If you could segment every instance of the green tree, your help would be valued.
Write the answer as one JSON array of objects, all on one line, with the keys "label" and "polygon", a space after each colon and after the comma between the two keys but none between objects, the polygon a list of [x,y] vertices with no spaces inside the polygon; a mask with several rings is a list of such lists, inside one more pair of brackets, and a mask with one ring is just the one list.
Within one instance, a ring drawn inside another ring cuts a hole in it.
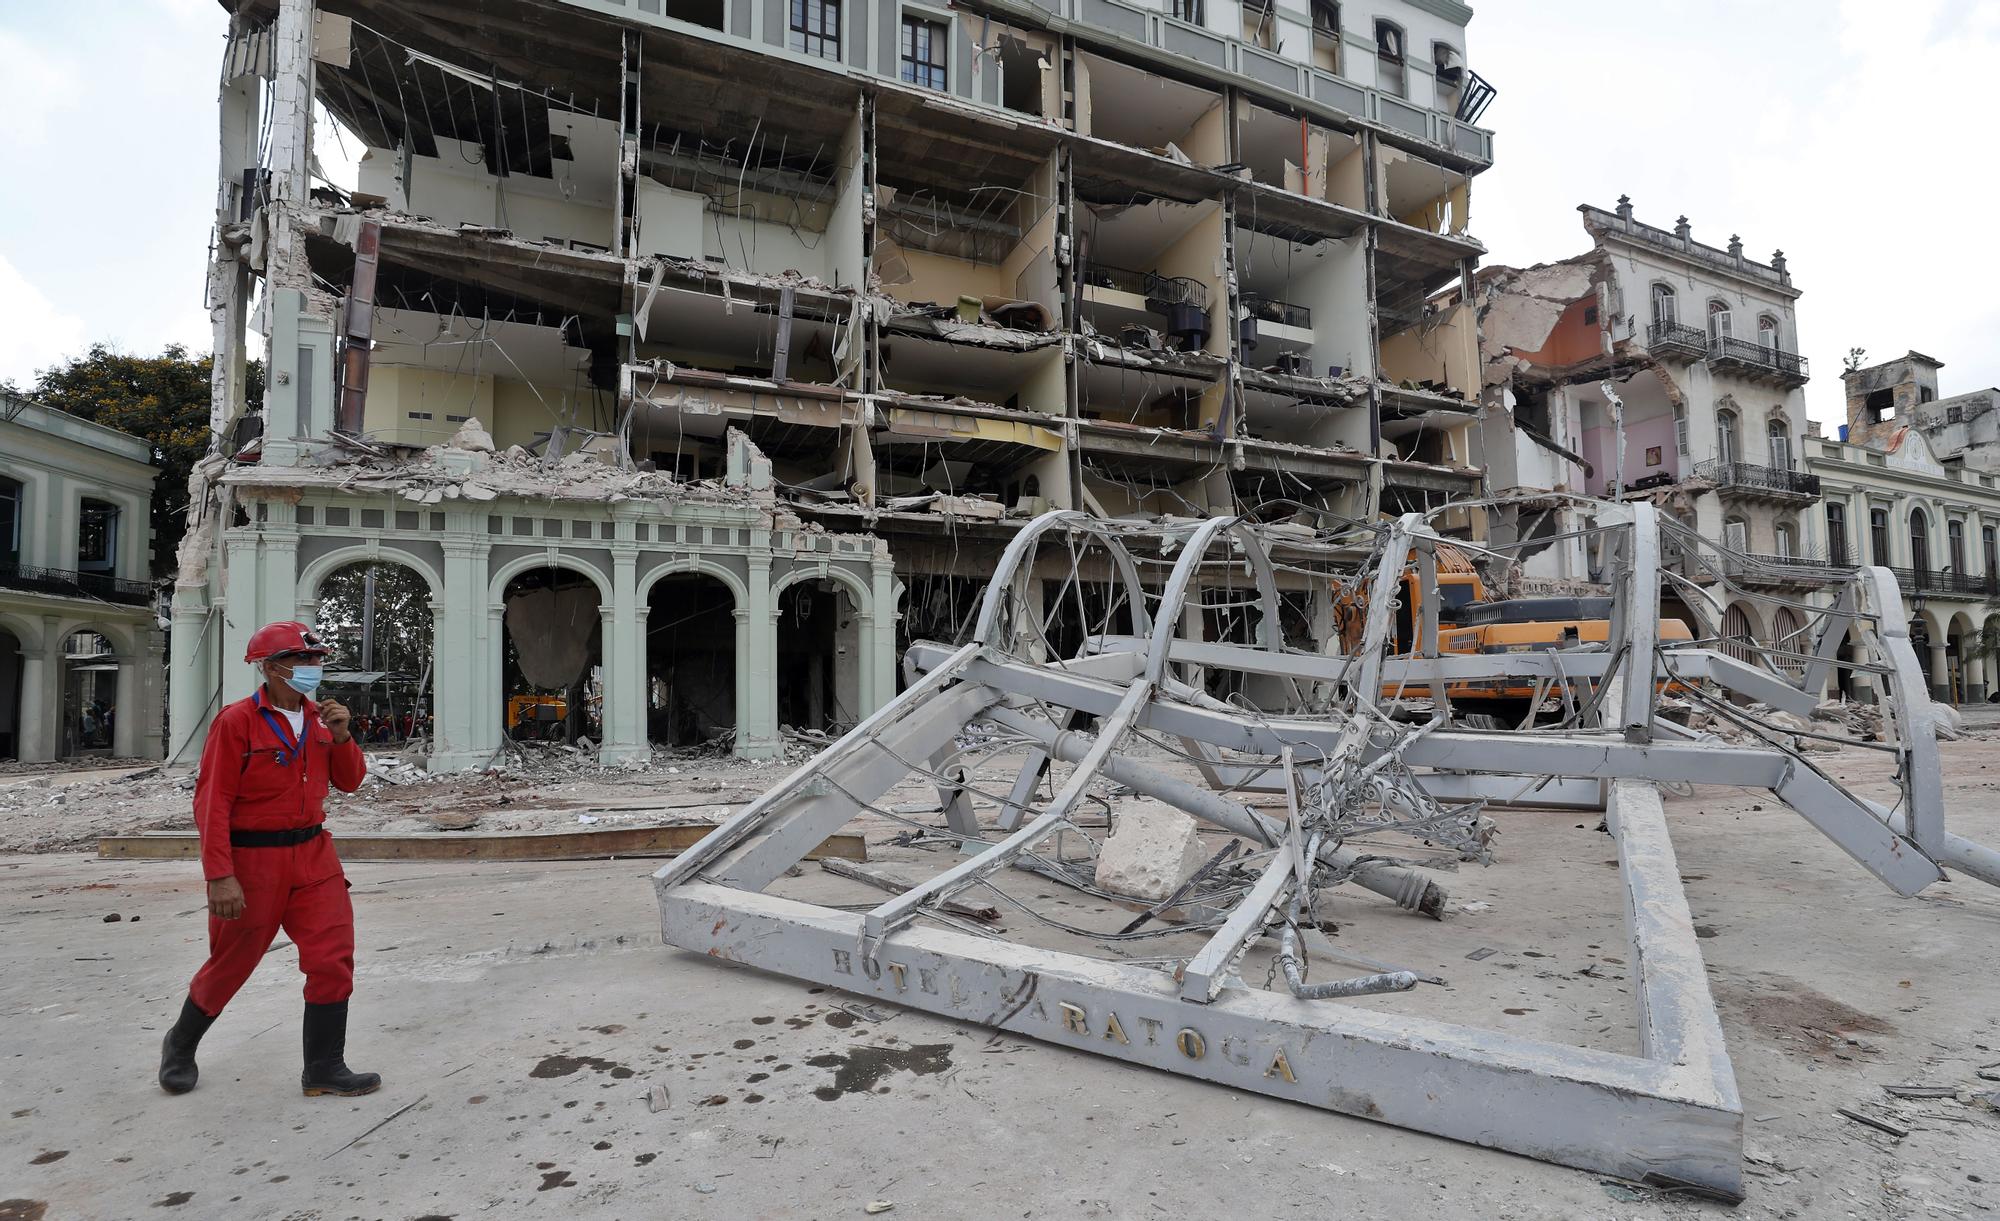
[{"label": "green tree", "polygon": [[364,562],[343,566],[325,578],[320,587],[316,626],[337,651],[330,668],[346,670],[362,667],[362,631],[366,576],[371,567],[376,575],[372,670],[399,671],[418,679],[423,676],[431,661],[433,621],[429,588],[423,578],[409,568],[389,563],[371,564]]},{"label": "green tree", "polygon": [[[40,371],[32,387],[23,390],[10,385],[4,388],[82,418],[139,436],[150,443],[159,473],[154,485],[150,515],[153,535],[152,575],[159,579],[175,571],[177,547],[187,527],[187,484],[192,465],[209,452],[210,357],[193,357],[182,345],[169,345],[157,356],[131,356],[100,342],[86,352]],[[248,402],[258,403],[263,395],[261,363],[251,363],[248,376]]]}]

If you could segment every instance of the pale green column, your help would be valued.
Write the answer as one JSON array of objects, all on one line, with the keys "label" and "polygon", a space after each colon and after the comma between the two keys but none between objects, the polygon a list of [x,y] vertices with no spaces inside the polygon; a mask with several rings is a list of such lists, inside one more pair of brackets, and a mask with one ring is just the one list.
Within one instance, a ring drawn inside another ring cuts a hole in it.
[{"label": "pale green column", "polygon": [[780,750],[777,720],[775,661],[777,646],[777,626],[771,594],[770,553],[757,551],[749,556],[747,606],[738,609],[737,656],[737,711],[738,729],[736,753],[742,758],[773,758]]},{"label": "pale green column", "polygon": [[863,620],[863,631],[868,639],[869,653],[864,670],[863,715],[870,714],[894,698],[897,691],[896,667],[897,585],[890,560],[885,555],[874,560],[871,570],[872,600],[871,614]]},{"label": "pale green column", "polygon": [[613,549],[613,604],[603,609],[604,675],[603,735],[599,758],[602,764],[619,764],[648,757],[643,714],[643,694],[646,666],[639,625],[640,616],[636,587],[636,547]]},{"label": "pale green column", "polygon": [[55,758],[60,736],[62,662],[61,658],[62,640],[57,636],[58,622],[56,616],[41,617],[41,647],[35,650],[24,650],[21,656],[18,757],[21,762],[49,761]]},{"label": "pale green column", "polygon": [[216,709],[250,695],[255,685],[254,673],[243,661],[250,637],[265,621],[260,616],[260,556],[256,536],[246,530],[232,530],[225,539],[224,597],[218,602],[223,617],[222,648],[219,660],[221,695]]},{"label": "pale green column", "polygon": [[213,708],[219,710],[221,614],[210,604],[207,587],[175,589],[172,606],[172,618],[167,761],[168,768],[190,768],[198,763]]},{"label": "pale green column", "polygon": [[498,715],[480,698],[489,679],[487,671],[498,664],[497,653],[489,660],[484,642],[487,613],[487,546],[481,543],[447,539],[444,543],[444,588],[441,603],[433,605],[434,624],[432,706],[435,734],[429,767],[434,771],[453,771],[482,764],[497,745],[497,737],[489,743],[481,730],[489,713],[497,727]]}]

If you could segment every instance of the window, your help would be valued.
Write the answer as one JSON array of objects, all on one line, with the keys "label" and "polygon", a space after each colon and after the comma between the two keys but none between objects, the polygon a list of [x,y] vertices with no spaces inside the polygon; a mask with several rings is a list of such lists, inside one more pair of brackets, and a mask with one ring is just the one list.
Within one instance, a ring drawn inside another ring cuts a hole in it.
[{"label": "window", "polygon": [[1831,564],[1840,566],[1848,564],[1845,511],[1845,506],[1837,503],[1829,503],[1825,506],[1828,544],[1828,559]]},{"label": "window", "polygon": [[1956,574],[1963,574],[1967,571],[1965,551],[1965,529],[1963,520],[1953,520],[1948,522],[1947,531],[1949,570]]},{"label": "window", "polygon": [[115,504],[89,498],[82,500],[79,524],[77,555],[77,569],[81,572],[112,573],[116,566],[120,510]]},{"label": "window", "polygon": [[1407,96],[1406,77],[1406,46],[1404,30],[1390,22],[1378,20],[1375,26],[1378,66],[1377,88],[1399,98]]},{"label": "window", "polygon": [[1984,526],[1982,530],[1982,548],[1983,574],[1987,577],[1990,586],[1994,577],[2000,574],[2000,544],[1996,544],[1996,529],[1992,526]]},{"label": "window", "polygon": [[1936,393],[1934,389],[1928,386],[1919,388],[1919,400],[1920,404],[1934,401],[1936,397]]},{"label": "window", "polygon": [[1769,315],[1762,315],[1758,322],[1758,345],[1768,351],[1776,351],[1779,347],[1779,325],[1777,320]]},{"label": "window", "polygon": [[1464,68],[1463,61],[1456,47],[1446,42],[1439,41],[1433,43],[1433,62],[1436,75],[1440,83],[1455,86],[1462,80]]},{"label": "window", "polygon": [[790,0],[790,27],[789,47],[792,51],[835,61],[840,59],[841,0]]},{"label": "window", "polygon": [[17,565],[21,558],[21,525],[23,514],[24,486],[20,481],[0,476],[0,564]]},{"label": "window", "polygon": [[1676,403],[1673,408],[1673,413],[1677,453],[1684,459],[1689,455],[1689,422],[1685,405]]},{"label": "window", "polygon": [[1873,391],[1868,394],[1864,403],[1869,423],[1878,424],[1886,422],[1893,414],[1894,406],[1893,390],[1885,388]]},{"label": "window", "polygon": [[1274,10],[1274,0],[1242,0],[1241,9],[1242,36],[1245,41],[1266,50],[1276,50],[1276,18]]},{"label": "window", "polygon": [[1729,337],[1732,333],[1732,326],[1730,310],[1726,304],[1718,300],[1710,302],[1708,306],[1708,333],[1712,339]]},{"label": "window", "polygon": [[1339,5],[1331,0],[1311,0],[1313,60],[1316,66],[1326,71],[1339,73],[1341,64],[1341,33]]},{"label": "window", "polygon": [[1174,18],[1198,26],[1205,25],[1205,0],[1172,0],[1170,12]]},{"label": "window", "polygon": [[1677,321],[1676,294],[1672,287],[1663,283],[1654,283],[1651,291],[1653,323],[1662,327],[1674,325]]},{"label": "window", "polygon": [[1870,512],[1871,558],[1874,565],[1881,566],[1891,566],[1889,535],[1888,509],[1875,506]]},{"label": "window", "polygon": [[901,25],[901,80],[941,91],[947,88],[946,56],[949,44],[949,29],[946,24],[905,15]]},{"label": "window", "polygon": [[1773,418],[1767,424],[1767,434],[1770,465],[1777,470],[1790,470],[1792,466],[1790,446],[1789,429],[1787,422],[1781,418]]},{"label": "window", "polygon": [[1736,462],[1740,448],[1737,416],[1732,410],[1722,410],[1717,412],[1717,461],[1723,464]]},{"label": "window", "polygon": [[1789,560],[1797,554],[1795,528],[1791,523],[1781,522],[1774,526],[1775,553],[1779,558]]},{"label": "window", "polygon": [[1913,508],[1910,515],[1909,525],[1911,554],[1911,567],[1919,573],[1928,573],[1931,569],[1928,539],[1929,524],[1927,516],[1921,508]]},{"label": "window", "polygon": [[1724,521],[1724,547],[1739,553],[1748,552],[1748,524],[1745,518],[1738,516],[1731,516]]}]

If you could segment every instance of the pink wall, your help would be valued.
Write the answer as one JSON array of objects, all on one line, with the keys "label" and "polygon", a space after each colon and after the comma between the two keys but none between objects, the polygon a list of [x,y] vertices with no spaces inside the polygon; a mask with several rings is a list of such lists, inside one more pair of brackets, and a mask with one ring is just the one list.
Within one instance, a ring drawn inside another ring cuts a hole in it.
[{"label": "pink wall", "polygon": [[[1638,479],[1663,472],[1673,477],[1679,477],[1679,459],[1676,451],[1673,418],[1669,415],[1627,422],[1625,429],[1626,451],[1624,482],[1627,488]],[[1593,474],[1587,482],[1586,493],[1592,495],[1608,494],[1611,482],[1611,467],[1615,452],[1615,431],[1609,427],[1583,429],[1581,453],[1593,464]],[[1662,462],[1656,466],[1647,465],[1648,447],[1660,447]]]}]

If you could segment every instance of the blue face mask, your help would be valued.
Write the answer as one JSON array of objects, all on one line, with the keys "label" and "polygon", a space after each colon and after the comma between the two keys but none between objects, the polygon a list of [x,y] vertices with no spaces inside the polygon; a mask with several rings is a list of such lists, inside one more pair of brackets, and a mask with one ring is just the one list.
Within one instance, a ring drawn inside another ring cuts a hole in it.
[{"label": "blue face mask", "polygon": [[312,697],[323,679],[324,669],[322,665],[314,664],[300,664],[294,666],[291,675],[284,680],[288,686],[303,696]]}]

